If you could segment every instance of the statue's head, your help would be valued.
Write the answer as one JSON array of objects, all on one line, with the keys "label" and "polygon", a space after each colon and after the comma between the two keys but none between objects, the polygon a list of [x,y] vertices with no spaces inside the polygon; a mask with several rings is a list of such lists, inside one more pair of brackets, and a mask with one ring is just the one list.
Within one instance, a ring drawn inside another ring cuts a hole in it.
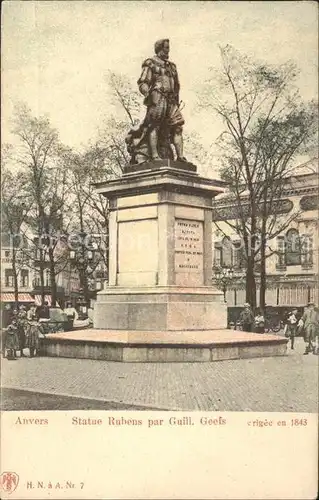
[{"label": "statue's head", "polygon": [[156,55],[157,55],[162,59],[168,59],[169,57],[169,39],[162,39],[157,41],[156,41],[154,46]]}]

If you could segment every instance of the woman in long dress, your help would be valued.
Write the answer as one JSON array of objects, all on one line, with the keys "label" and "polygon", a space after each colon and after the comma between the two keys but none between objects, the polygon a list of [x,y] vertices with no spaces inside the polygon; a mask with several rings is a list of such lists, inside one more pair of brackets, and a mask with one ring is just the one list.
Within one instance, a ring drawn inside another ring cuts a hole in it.
[{"label": "woman in long dress", "polygon": [[27,312],[27,316],[28,324],[26,331],[26,345],[29,349],[30,357],[34,357],[37,352],[38,352],[39,348],[39,332],[38,319],[36,314],[36,310],[35,306],[31,306],[30,310]]},{"label": "woman in long dress", "polygon": [[22,305],[17,315],[17,322],[18,330],[19,344],[20,356],[23,357],[24,355],[23,350],[25,346],[26,340],[26,330],[28,325],[27,318],[27,314],[25,306]]}]

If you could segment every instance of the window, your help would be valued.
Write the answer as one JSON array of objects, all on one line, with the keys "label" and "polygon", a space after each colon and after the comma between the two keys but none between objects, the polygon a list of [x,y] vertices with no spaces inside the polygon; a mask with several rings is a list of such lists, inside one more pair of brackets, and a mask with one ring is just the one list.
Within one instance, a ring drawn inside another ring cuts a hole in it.
[{"label": "window", "polygon": [[50,274],[50,270],[48,269],[45,270],[44,281],[46,283],[44,283],[46,287],[49,287],[51,285]]},{"label": "window", "polygon": [[37,260],[41,260],[41,254],[40,249],[36,248],[34,251],[34,259]]},{"label": "window", "polygon": [[217,267],[221,267],[222,255],[222,247],[217,244],[215,244],[214,249],[214,266]]},{"label": "window", "polygon": [[233,243],[230,239],[225,236],[221,242],[215,243],[214,248],[214,267],[233,267],[234,264],[238,266],[237,261],[242,260],[243,254],[242,249],[239,247],[236,248],[236,244]]},{"label": "window", "polygon": [[301,247],[300,238],[298,230],[294,229],[290,229],[286,234],[285,243],[285,261],[286,265],[301,265]]},{"label": "window", "polygon": [[35,276],[34,280],[33,281],[33,286],[36,288],[41,286],[41,282],[39,274],[37,273]]},{"label": "window", "polygon": [[[50,287],[51,285],[50,274],[50,270],[48,269],[47,268],[44,272],[44,286],[46,287]],[[36,288],[41,287],[41,281],[40,274],[38,271],[33,281],[33,286]]]},{"label": "window", "polygon": [[5,286],[8,287],[14,287],[14,279],[13,270],[11,269],[5,269]]},{"label": "window", "polygon": [[233,259],[232,250],[233,246],[231,241],[230,240],[230,239],[225,236],[222,241],[222,246],[221,253],[222,251],[221,260],[221,265],[227,267],[232,267],[233,263]]},{"label": "window", "polygon": [[23,287],[25,288],[29,286],[29,271],[27,270],[22,270],[21,273],[21,287]]},{"label": "window", "polygon": [[277,267],[280,268],[284,268],[286,267],[285,258],[285,238],[282,236],[278,236],[277,239],[277,248],[278,258]]},{"label": "window", "polygon": [[301,240],[301,245],[300,243],[301,249],[301,262],[302,266],[307,267],[312,267],[313,265],[313,237],[310,235],[302,235]]},{"label": "window", "polygon": [[4,254],[5,252],[5,258],[9,258],[11,254],[10,250],[5,250]]},{"label": "window", "polygon": [[234,267],[239,268],[246,268],[247,261],[246,258],[245,253],[245,249],[240,241],[238,241],[233,243],[233,257]]}]

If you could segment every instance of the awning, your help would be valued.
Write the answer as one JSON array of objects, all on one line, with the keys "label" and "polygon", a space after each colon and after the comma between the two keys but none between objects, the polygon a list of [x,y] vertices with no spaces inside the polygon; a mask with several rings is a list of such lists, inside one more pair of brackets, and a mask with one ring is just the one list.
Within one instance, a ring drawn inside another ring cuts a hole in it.
[{"label": "awning", "polygon": [[[1,296],[1,302],[15,302],[15,294],[13,293],[2,293]],[[24,293],[19,293],[18,296],[18,301],[21,302],[34,302],[34,300],[31,296],[30,294]]]},{"label": "awning", "polygon": [[[42,302],[42,296],[40,295],[35,295],[35,305],[40,306],[41,306]],[[43,300],[47,302],[50,307],[51,305],[51,295],[45,295]]]}]

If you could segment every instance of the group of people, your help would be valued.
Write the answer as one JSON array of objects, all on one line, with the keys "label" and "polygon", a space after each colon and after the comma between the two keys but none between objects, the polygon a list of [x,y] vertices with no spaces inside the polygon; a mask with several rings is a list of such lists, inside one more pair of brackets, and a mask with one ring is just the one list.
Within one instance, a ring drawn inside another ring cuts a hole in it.
[{"label": "group of people", "polygon": [[[284,330],[285,336],[290,339],[290,343],[291,349],[294,349],[295,339],[296,335],[302,335],[306,344],[304,355],[311,353],[319,355],[319,309],[316,307],[314,302],[309,302],[305,308],[303,314],[300,315],[297,308],[295,308],[286,315]],[[242,312],[240,313],[239,320],[243,331],[259,333],[264,333],[265,323],[265,318],[260,309],[256,309],[255,315],[249,303],[246,303]]]},{"label": "group of people", "polygon": [[296,335],[302,333],[306,344],[304,355],[311,353],[318,355],[319,353],[319,311],[313,302],[309,302],[304,311],[303,315],[299,318],[297,309],[295,309],[288,314],[285,327],[285,335],[291,340],[291,349],[294,349],[294,340]]},{"label": "group of people", "polygon": [[39,319],[37,314],[35,305],[30,306],[28,311],[24,305],[20,305],[19,309],[14,309],[11,320],[8,326],[4,331],[4,336],[2,345],[3,357],[6,357],[11,360],[17,358],[17,351],[20,351],[20,357],[24,357],[24,348],[29,348],[30,357],[34,357],[38,353],[39,347],[39,339],[41,332],[38,322]]},{"label": "group of people", "polygon": [[250,332],[260,333],[264,333],[265,321],[263,314],[259,308],[256,308],[255,315],[249,303],[245,303],[244,308],[241,312],[239,318],[239,322],[241,326],[243,331]]},{"label": "group of people", "polygon": [[[23,304],[18,308],[13,309],[10,315],[7,328],[4,329],[4,334],[2,344],[2,355],[10,360],[17,359],[17,352],[20,352],[20,357],[24,357],[24,349],[28,347],[31,358],[39,354],[40,338],[45,336],[45,332],[44,323],[50,321],[50,307],[46,301],[42,306],[30,305],[28,309]],[[68,327],[67,330],[72,330],[74,319],[77,318],[77,312],[71,303],[67,303],[65,309],[60,311],[64,313]]]}]

